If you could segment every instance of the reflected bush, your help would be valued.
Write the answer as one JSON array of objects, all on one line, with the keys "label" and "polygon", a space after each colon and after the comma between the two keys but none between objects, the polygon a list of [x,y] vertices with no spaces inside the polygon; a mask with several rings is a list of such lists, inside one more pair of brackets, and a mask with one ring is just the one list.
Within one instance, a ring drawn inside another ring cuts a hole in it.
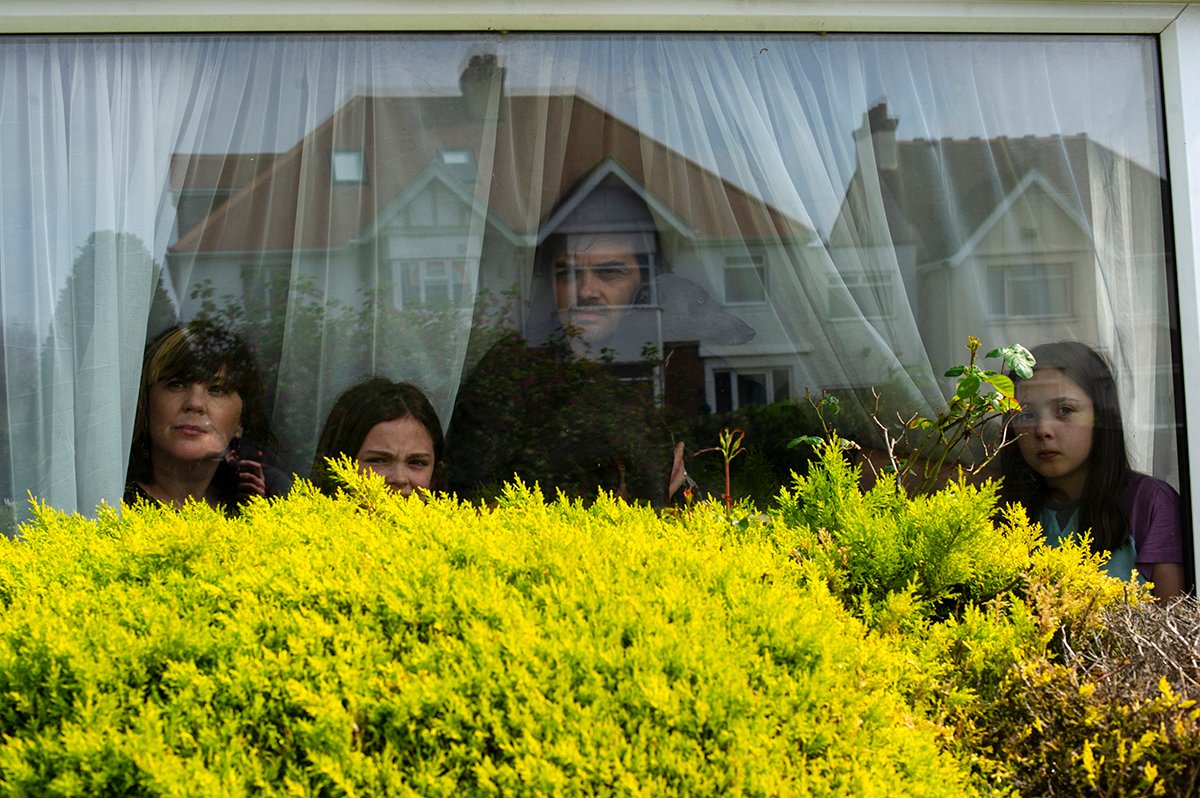
[{"label": "reflected bush", "polygon": [[546,490],[591,500],[602,490],[660,506],[665,499],[674,438],[666,415],[655,402],[651,366],[645,363],[619,369],[609,360],[578,359],[563,335],[535,348],[512,333],[493,343],[460,386],[447,444],[447,462],[450,488],[466,499],[494,501],[513,474]]},{"label": "reflected bush", "polygon": [[[791,400],[765,405],[750,405],[730,413],[705,415],[691,418],[676,417],[676,426],[683,429],[689,453],[714,445],[723,429],[740,429],[746,434],[743,443],[747,452],[736,461],[731,470],[732,494],[735,499],[748,500],[761,510],[769,507],[782,486],[791,484],[794,474],[805,475],[814,453],[810,447],[788,447],[789,442],[800,435],[820,435],[822,430],[816,409],[808,402]],[[690,456],[686,464],[689,474],[697,483],[701,495],[719,497],[723,491],[723,464],[719,457],[711,455]]]}]

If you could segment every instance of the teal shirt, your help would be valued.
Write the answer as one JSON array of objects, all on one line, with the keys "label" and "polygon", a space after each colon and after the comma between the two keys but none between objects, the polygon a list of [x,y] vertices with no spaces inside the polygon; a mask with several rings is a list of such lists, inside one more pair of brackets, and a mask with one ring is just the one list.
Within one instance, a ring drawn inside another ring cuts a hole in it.
[{"label": "teal shirt", "polygon": [[[1103,567],[1109,576],[1125,581],[1129,580],[1131,572],[1136,573],[1139,583],[1145,583],[1144,579],[1136,567],[1136,546],[1132,536],[1128,536],[1123,544],[1112,552]],[[1058,514],[1050,508],[1043,508],[1040,521],[1046,535],[1047,544],[1055,546],[1059,545],[1063,539],[1071,537],[1078,533],[1078,507],[1076,507],[1064,524],[1060,526]]]}]

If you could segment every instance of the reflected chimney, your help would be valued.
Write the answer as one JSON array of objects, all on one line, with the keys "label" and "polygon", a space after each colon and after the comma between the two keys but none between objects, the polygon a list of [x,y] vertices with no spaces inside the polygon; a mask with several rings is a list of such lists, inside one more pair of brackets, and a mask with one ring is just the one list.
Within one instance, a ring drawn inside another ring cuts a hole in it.
[{"label": "reflected chimney", "polygon": [[471,56],[460,77],[459,84],[467,113],[474,119],[494,120],[498,119],[500,102],[506,70],[500,64],[497,54],[481,54]]},{"label": "reflected chimney", "polygon": [[864,148],[869,140],[872,146],[875,165],[878,170],[894,170],[898,168],[898,148],[896,134],[898,119],[889,116],[886,101],[881,101],[870,108],[864,115],[863,125],[854,132],[854,137],[860,153],[859,160],[863,162]]}]

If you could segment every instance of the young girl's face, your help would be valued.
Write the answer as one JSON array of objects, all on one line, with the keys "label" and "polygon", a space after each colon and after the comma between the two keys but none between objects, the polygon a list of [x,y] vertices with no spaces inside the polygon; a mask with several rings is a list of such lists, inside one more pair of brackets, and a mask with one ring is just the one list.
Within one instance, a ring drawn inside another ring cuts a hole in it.
[{"label": "young girl's face", "polygon": [[355,457],[360,471],[370,470],[384,477],[389,488],[407,496],[416,488],[430,489],[433,477],[435,461],[433,440],[428,430],[416,419],[410,415],[377,423],[370,429]]},{"label": "young girl's face", "polygon": [[1095,415],[1093,402],[1084,390],[1060,369],[1042,369],[1034,372],[1033,377],[1020,383],[1015,391],[1022,408],[1012,425],[1018,436],[1018,446],[1026,463],[1046,480],[1053,498],[1063,501],[1078,501],[1083,494],[1093,442]]}]

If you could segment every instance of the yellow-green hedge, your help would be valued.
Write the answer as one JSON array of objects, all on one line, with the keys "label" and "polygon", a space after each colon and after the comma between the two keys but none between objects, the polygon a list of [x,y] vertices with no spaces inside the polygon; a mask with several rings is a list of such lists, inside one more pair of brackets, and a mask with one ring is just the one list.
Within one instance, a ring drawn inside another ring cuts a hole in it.
[{"label": "yellow-green hedge", "polygon": [[1102,668],[1081,668],[1060,655],[1063,631],[1104,638],[1104,610],[1145,601],[1142,589],[1106,578],[1083,545],[1048,549],[1021,511],[995,512],[995,489],[958,486],[910,501],[885,480],[866,495],[833,443],[765,516],[708,503],[661,512],[604,498],[591,505],[547,500],[535,489],[512,485],[494,508],[393,496],[379,480],[342,468],[347,493],[334,500],[303,484],[284,501],[256,502],[237,520],[198,505],[177,513],[153,507],[102,509],[94,521],[42,508],[21,539],[0,546],[0,793],[21,795],[797,795],[908,796],[1185,794],[1200,776],[1200,712],[1190,697],[1168,691],[1138,698],[1105,687]]},{"label": "yellow-green hedge", "polygon": [[178,513],[150,507],[102,511],[94,521],[43,508],[20,541],[0,546],[0,789],[11,795],[172,795],[595,794],[959,796],[973,792],[971,769],[944,745],[945,729],[911,701],[916,683],[911,654],[849,615],[813,564],[795,560],[782,523],[732,522],[710,506],[672,516],[604,499],[587,508],[516,486],[491,510],[440,499],[402,499],[386,493],[381,482],[348,474],[351,498],[330,499],[303,485],[288,499],[253,504],[239,520],[196,505]]}]

